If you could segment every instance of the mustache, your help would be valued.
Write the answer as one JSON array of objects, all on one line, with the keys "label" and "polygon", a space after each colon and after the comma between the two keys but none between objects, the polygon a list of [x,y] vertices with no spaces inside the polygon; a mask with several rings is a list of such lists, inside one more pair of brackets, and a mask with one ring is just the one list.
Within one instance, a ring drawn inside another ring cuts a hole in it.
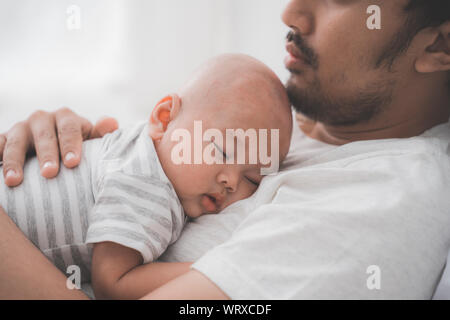
[{"label": "mustache", "polygon": [[317,69],[318,65],[318,57],[314,50],[308,46],[303,38],[298,34],[291,30],[287,33],[286,39],[288,42],[292,42],[300,51],[304,57],[307,63],[310,64],[313,68]]}]

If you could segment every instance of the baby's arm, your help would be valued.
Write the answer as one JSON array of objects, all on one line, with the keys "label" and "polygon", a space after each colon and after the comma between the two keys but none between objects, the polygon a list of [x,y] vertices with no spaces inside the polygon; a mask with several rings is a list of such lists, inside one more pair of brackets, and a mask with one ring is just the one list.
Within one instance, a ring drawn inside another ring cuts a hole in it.
[{"label": "baby's arm", "polygon": [[171,280],[189,271],[191,263],[186,262],[168,263],[164,263],[156,262],[142,265],[143,260],[141,254],[136,250],[111,242],[102,242],[94,244],[92,263],[92,284],[95,295],[97,299],[138,299],[142,297]]}]

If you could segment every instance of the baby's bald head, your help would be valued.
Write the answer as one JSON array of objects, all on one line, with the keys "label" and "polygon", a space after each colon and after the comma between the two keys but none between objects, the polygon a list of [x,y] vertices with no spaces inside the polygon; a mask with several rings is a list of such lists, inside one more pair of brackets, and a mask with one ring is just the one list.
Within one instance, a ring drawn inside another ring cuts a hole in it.
[{"label": "baby's bald head", "polygon": [[[200,100],[208,102],[208,99],[214,100],[218,99],[225,104],[238,99],[245,103],[250,103],[249,108],[257,108],[266,107],[265,101],[276,102],[276,105],[289,109],[289,102],[283,85],[273,71],[261,62],[249,56],[241,54],[226,54],[215,57],[201,66],[194,75],[180,90],[180,95],[187,103],[194,100]],[[208,107],[217,107],[217,105],[209,104]]]},{"label": "baby's bald head", "polygon": [[284,87],[278,78],[267,66],[255,59],[241,54],[227,54],[215,58],[205,63],[177,93],[166,97],[157,104],[152,113],[149,131],[150,135],[155,142],[155,148],[164,171],[171,182],[187,215],[195,218],[204,213],[216,213],[236,201],[247,198],[255,192],[264,175],[275,172],[281,162],[288,153],[292,128],[291,109]]},{"label": "baby's bald head", "polygon": [[284,86],[274,72],[260,61],[249,56],[241,54],[226,54],[213,58],[201,66],[194,75],[178,92],[183,104],[179,114],[196,120],[211,121],[210,126],[219,128],[224,127],[231,129],[235,128],[274,129],[280,129],[280,155],[284,158],[289,148],[292,125],[290,104]]}]

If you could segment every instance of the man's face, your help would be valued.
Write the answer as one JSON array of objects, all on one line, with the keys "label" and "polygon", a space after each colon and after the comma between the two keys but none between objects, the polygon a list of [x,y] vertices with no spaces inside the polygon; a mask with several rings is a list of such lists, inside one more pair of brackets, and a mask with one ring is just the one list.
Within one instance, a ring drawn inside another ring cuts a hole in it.
[{"label": "man's face", "polygon": [[[384,59],[398,38],[406,19],[404,8],[408,0],[291,0],[282,15],[283,22],[292,29],[287,38],[287,49],[289,53],[285,61],[286,66],[291,73],[287,86],[288,94],[295,109],[309,118],[329,125],[340,126],[353,125],[366,122],[381,114],[388,106],[395,96],[395,89],[412,69],[413,62],[408,55],[401,55],[395,59],[393,64],[389,67]],[[366,23],[370,16],[367,12],[367,8],[374,4],[381,8],[381,30],[369,30]]]}]

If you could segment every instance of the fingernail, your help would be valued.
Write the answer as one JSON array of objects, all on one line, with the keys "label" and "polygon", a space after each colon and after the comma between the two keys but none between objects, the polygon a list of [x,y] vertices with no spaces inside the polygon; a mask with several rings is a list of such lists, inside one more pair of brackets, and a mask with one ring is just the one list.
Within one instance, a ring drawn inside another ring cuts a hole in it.
[{"label": "fingernail", "polygon": [[14,176],[15,177],[17,175],[15,171],[16,170],[9,169],[11,170],[8,170],[6,174],[6,178],[9,178]]},{"label": "fingernail", "polygon": [[76,157],[75,153],[71,152],[68,152],[65,156],[65,161],[69,161],[75,158],[76,158]]},{"label": "fingernail", "polygon": [[42,168],[45,169],[51,167],[55,167],[55,163],[51,161],[46,161],[48,162],[45,162]]}]

